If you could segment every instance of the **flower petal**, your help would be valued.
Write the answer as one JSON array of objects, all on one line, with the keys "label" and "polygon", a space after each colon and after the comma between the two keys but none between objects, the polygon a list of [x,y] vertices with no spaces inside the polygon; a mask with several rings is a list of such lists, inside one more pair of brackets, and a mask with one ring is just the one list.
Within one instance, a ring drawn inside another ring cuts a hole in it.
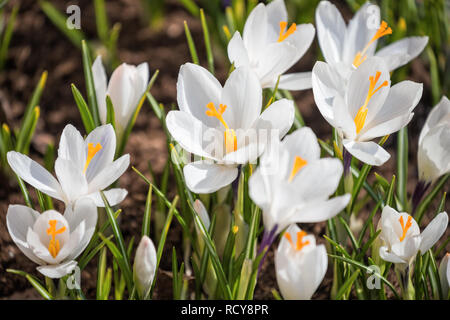
[{"label": "flower petal", "polygon": [[201,194],[212,193],[228,185],[235,180],[238,174],[238,169],[233,166],[220,165],[206,162],[207,161],[197,161],[186,165],[183,170],[187,186],[192,192]]},{"label": "flower petal", "polygon": [[88,192],[88,184],[86,178],[84,174],[72,161],[63,159],[58,157],[55,162],[55,172],[57,176],[62,188],[66,198],[65,200],[70,203],[76,200],[81,196]]},{"label": "flower petal", "polygon": [[92,71],[97,103],[100,117],[102,124],[106,123],[107,113],[106,101],[107,81],[106,73],[102,63],[101,55],[98,55],[94,62],[92,66]]},{"label": "flower petal", "polygon": [[61,158],[72,161],[80,171],[84,169],[85,164],[87,155],[86,154],[85,142],[79,131],[72,125],[68,123],[65,127],[62,133],[59,144],[58,153],[58,157]]},{"label": "flower petal", "polygon": [[231,63],[234,63],[235,67],[238,68],[242,66],[250,66],[250,61],[248,55],[247,50],[241,37],[240,32],[236,31],[231,39],[228,44],[227,49],[228,57]]},{"label": "flower petal", "polygon": [[77,262],[73,260],[56,265],[46,265],[37,267],[37,270],[42,274],[47,277],[54,279],[61,278],[68,274],[72,273],[72,272],[75,268],[77,266]]},{"label": "flower petal", "polygon": [[419,146],[422,142],[422,141],[427,134],[429,130],[442,123],[446,121],[450,121],[445,119],[450,118],[450,101],[447,97],[443,96],[440,101],[431,111],[428,116],[424,126],[422,129],[419,139]]},{"label": "flower petal", "polygon": [[279,139],[283,138],[292,126],[294,120],[295,114],[295,108],[292,100],[282,99],[275,102],[268,106],[266,110],[261,114],[254,124],[253,127],[259,130],[263,129],[270,130],[278,130],[279,134],[278,135]]},{"label": "flower petal", "polygon": [[[290,134],[285,137],[282,143],[292,157],[299,156],[305,160],[309,163],[319,159],[320,157],[320,147],[316,136],[310,127],[305,127],[296,130]],[[289,167],[291,168],[294,160],[292,159]]]},{"label": "flower petal", "polygon": [[450,172],[450,126],[441,125],[430,129],[419,145],[418,154],[418,170],[420,179],[426,181],[434,181],[441,176],[449,172]]},{"label": "flower petal", "polygon": [[[107,199],[110,206],[114,206],[118,204],[124,200],[128,193],[129,192],[125,189],[118,188],[114,188],[107,190],[103,191],[104,194]],[[88,195],[86,197],[92,200],[97,207],[105,207],[105,205],[101,196],[100,192],[96,192]]]},{"label": "flower petal", "polygon": [[363,142],[351,141],[344,138],[343,143],[345,148],[355,157],[361,161],[370,165],[379,166],[385,163],[390,158],[390,154],[386,151],[380,146],[374,142],[371,141],[367,142]]},{"label": "flower petal", "polygon": [[7,160],[13,171],[20,177],[25,181],[37,189],[53,198],[60,200],[63,200],[61,187],[57,180],[43,167],[39,164],[28,157],[20,153],[13,151],[7,152]]},{"label": "flower petal", "polygon": [[268,21],[266,9],[265,5],[260,3],[253,9],[246,20],[243,32],[243,40],[249,56],[251,61],[257,59],[262,53],[267,42],[267,33]]},{"label": "flower petal", "polygon": [[426,46],[428,42],[428,36],[422,37],[410,37],[399,40],[379,50],[376,54],[376,56],[384,58],[387,64],[390,71],[392,71],[406,64],[419,55],[423,51]]},{"label": "flower petal", "polygon": [[128,167],[130,162],[130,158],[129,154],[125,154],[118,159],[113,162],[106,165],[93,179],[89,184],[89,193],[91,193],[102,190],[108,187],[113,183],[126,171]]},{"label": "flower petal", "polygon": [[389,262],[396,263],[407,263],[407,261],[406,261],[394,254],[388,251],[388,249],[386,246],[382,246],[381,248],[380,246],[379,254],[382,259]]},{"label": "flower petal", "polygon": [[445,212],[441,212],[432,220],[421,234],[422,240],[420,244],[420,250],[422,254],[425,254],[441,237],[445,232],[447,228],[448,224],[448,214]]},{"label": "flower petal", "polygon": [[103,125],[96,128],[87,136],[86,141],[86,149],[91,142],[95,146],[99,143],[102,147],[95,155],[90,162],[87,168],[86,173],[86,177],[88,182],[92,181],[97,174],[102,171],[104,167],[110,164],[114,159],[115,152],[116,148],[116,137],[114,129],[111,124],[106,124],[108,125]]},{"label": "flower petal", "polygon": [[217,108],[220,102],[222,87],[216,78],[208,71],[203,67],[190,63],[186,63],[180,67],[177,83],[177,99],[180,110],[190,114],[207,126],[213,128],[216,124],[216,119],[206,115],[206,105],[212,101]]}]

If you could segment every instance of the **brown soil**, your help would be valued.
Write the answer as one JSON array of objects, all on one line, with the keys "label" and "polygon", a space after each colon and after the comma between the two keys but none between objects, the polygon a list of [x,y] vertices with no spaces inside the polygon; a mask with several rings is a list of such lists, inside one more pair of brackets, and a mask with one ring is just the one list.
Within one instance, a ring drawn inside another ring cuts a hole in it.
[{"label": "brown soil", "polygon": [[[1,106],[0,121],[8,123],[12,128],[18,128],[25,106],[43,70],[49,70],[47,86],[41,100],[41,115],[31,147],[30,156],[41,162],[47,143],[51,142],[57,145],[60,133],[66,124],[71,123],[81,130],[82,124],[69,86],[73,82],[84,93],[81,53],[55,27],[40,9],[37,1],[12,1],[5,9],[10,13],[12,4],[20,2],[20,8],[5,70],[0,73],[0,98]],[[197,45],[202,63],[206,65],[200,24],[173,1],[169,1],[163,25],[159,30],[152,30],[142,23],[140,1],[134,0],[107,1],[107,11],[111,23],[120,22],[122,26],[119,41],[119,56],[121,61],[134,64],[148,61],[151,73],[159,68],[160,74],[151,92],[158,101],[168,106],[176,103],[176,82],[179,66],[190,59],[183,28],[183,20],[187,21]],[[0,194],[0,299],[34,299],[39,297],[24,278],[5,272],[7,268],[19,269],[37,275],[36,266],[24,256],[14,244],[6,230],[5,215],[9,204],[24,204],[23,200],[13,179],[4,176]],[[147,174],[149,161],[157,175],[161,174],[167,158],[166,139],[158,120],[147,103],[141,111],[126,150],[131,156],[131,164]],[[126,242],[133,236],[139,237],[147,190],[147,186],[130,168],[120,180],[120,185],[129,191],[129,195],[121,205],[123,209],[121,224]],[[412,193],[416,180],[416,162],[417,138],[430,106],[430,79],[426,66],[417,58],[411,65],[411,79],[425,83],[424,97],[418,107],[409,131],[410,141],[410,160],[408,192]],[[176,247],[181,262],[181,229],[174,219],[163,256],[155,292],[155,299],[172,299],[172,285],[170,276],[172,246]],[[322,140],[330,137],[330,128],[315,107],[312,92],[308,91],[293,94],[306,122]],[[255,294],[255,299],[272,299],[271,289],[277,287],[274,273],[272,248],[263,266]],[[71,1],[80,6],[82,30],[91,39],[95,37],[96,31],[93,4],[89,0]],[[92,260],[82,275],[82,284],[88,298],[95,298],[96,272],[96,261]],[[317,40],[308,53],[295,67],[295,71],[311,70],[318,51]],[[228,65],[222,52],[216,48],[216,67],[219,80],[224,81]],[[314,298],[327,299],[331,288],[332,271],[330,267],[326,277]],[[388,163],[377,171],[389,179],[395,169],[395,155]],[[318,236],[325,232],[325,224],[302,226]],[[394,156],[395,137],[391,137],[386,144]],[[51,2],[62,11],[66,8],[61,1]],[[171,188],[169,199],[175,194],[175,189]]]}]

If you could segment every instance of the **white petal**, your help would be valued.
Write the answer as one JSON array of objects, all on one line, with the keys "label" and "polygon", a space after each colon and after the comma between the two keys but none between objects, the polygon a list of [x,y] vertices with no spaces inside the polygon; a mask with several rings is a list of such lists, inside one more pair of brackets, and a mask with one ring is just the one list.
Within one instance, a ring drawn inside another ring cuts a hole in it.
[{"label": "white petal", "polygon": [[214,128],[206,127],[203,123],[187,112],[179,111],[171,111],[167,114],[166,121],[166,125],[173,139],[179,143],[183,149],[196,155],[214,159],[216,159],[216,154],[215,150],[223,149],[223,133]]},{"label": "white petal", "polygon": [[9,205],[8,210],[6,217],[6,223],[8,231],[12,239],[19,248],[29,259],[38,264],[42,264],[44,262],[36,256],[32,251],[27,242],[27,232],[29,228],[32,228],[36,220],[40,214],[36,211],[26,206],[20,205]]},{"label": "white petal", "polygon": [[443,96],[440,101],[431,111],[428,116],[424,126],[422,129],[419,139],[419,144],[421,144],[423,139],[431,129],[439,124],[444,123],[450,123],[450,101],[447,97]]},{"label": "white petal", "polygon": [[264,4],[258,4],[251,12],[246,20],[243,32],[243,40],[248,52],[249,57],[251,61],[257,58],[262,53],[266,43],[267,29],[268,25],[266,9]]},{"label": "white petal", "polygon": [[334,119],[335,127],[338,131],[342,131],[344,136],[349,139],[355,139],[357,134],[356,133],[356,126],[354,120],[350,114],[349,109],[344,100],[339,94],[334,97],[332,108],[333,106]]},{"label": "white petal", "polygon": [[404,260],[392,253],[387,250],[389,249],[385,246],[381,246],[383,247],[380,247],[379,254],[382,259],[389,262],[396,263],[406,263],[408,262]]},{"label": "white petal", "polygon": [[41,266],[37,267],[37,270],[45,276],[51,278],[55,279],[64,277],[66,275],[72,273],[72,272],[75,268],[77,264],[77,262],[72,260],[73,261],[68,261],[64,263],[56,265],[49,265]]},{"label": "white petal", "polygon": [[89,184],[89,193],[91,193],[102,190],[108,187],[113,183],[126,171],[128,167],[130,162],[130,158],[129,154],[125,154],[118,159],[113,162],[106,165],[93,179]]},{"label": "white petal", "polygon": [[149,237],[144,236],[141,240],[136,251],[135,261],[133,267],[133,275],[135,280],[136,286],[140,296],[143,297],[148,293],[151,287],[156,270],[157,261],[157,257],[155,248],[153,243]]},{"label": "white petal", "polygon": [[441,212],[431,221],[422,233],[422,241],[420,245],[420,250],[422,254],[425,254],[441,237],[445,232],[447,228],[448,222],[448,214],[445,212]]},{"label": "white petal", "polygon": [[336,63],[342,60],[343,45],[344,45],[346,30],[346,26],[342,16],[334,4],[327,1],[321,1],[317,7],[315,15],[315,19],[316,23],[318,40],[323,56],[328,63]]},{"label": "white petal", "polygon": [[385,163],[390,158],[390,154],[380,146],[374,142],[371,141],[367,142],[360,142],[352,141],[344,139],[343,142],[346,149],[355,157],[361,161],[370,165],[379,166]]},{"label": "white petal", "polygon": [[92,71],[93,77],[96,96],[97,104],[98,105],[100,118],[102,123],[106,123],[107,110],[106,105],[107,78],[105,70],[103,66],[100,54],[95,60],[92,66]]},{"label": "white petal", "polygon": [[76,200],[81,196],[86,194],[88,191],[88,184],[86,178],[84,174],[72,161],[63,159],[58,157],[55,162],[55,172],[57,176],[68,202],[72,202]]},{"label": "white petal", "polygon": [[274,30],[278,32],[279,32],[279,24],[281,21],[286,22],[288,21],[288,16],[285,4],[283,0],[274,0],[266,5],[267,18],[269,23]]},{"label": "white petal", "polygon": [[111,124],[106,124],[108,125],[103,125],[96,128],[90,133],[86,139],[86,148],[90,142],[95,146],[99,143],[102,147],[95,155],[92,159],[86,171],[86,177],[88,182],[92,181],[92,180],[102,169],[113,161],[116,149],[116,137],[115,132]]},{"label": "white petal", "polygon": [[450,125],[440,125],[433,128],[427,132],[427,134],[419,145],[418,156],[418,170],[420,179],[426,181],[434,181],[442,175],[450,172]]},{"label": "white petal", "polygon": [[285,99],[281,99],[269,105],[267,109],[261,114],[253,126],[258,130],[264,129],[269,130],[278,130],[279,134],[278,135],[280,139],[289,131],[292,126],[294,119],[295,115],[295,111],[293,101]]},{"label": "white petal", "polygon": [[249,195],[253,202],[264,211],[268,212],[269,207],[271,202],[271,197],[272,195],[270,189],[269,181],[264,181],[268,178],[261,172],[263,171],[259,168],[249,177]]},{"label": "white petal", "polygon": [[415,58],[423,51],[426,46],[428,42],[428,36],[422,37],[410,37],[399,40],[379,50],[376,54],[376,56],[383,57],[387,64],[390,71],[394,70],[406,64],[410,61]]},{"label": "white petal", "polygon": [[7,159],[9,164],[14,172],[25,181],[37,189],[46,194],[54,198],[59,200],[63,200],[61,187],[57,180],[43,167],[39,164],[28,157],[24,155],[14,151],[7,152]]},{"label": "white petal", "polygon": [[[312,73],[310,72],[297,72],[299,73],[294,73],[286,74],[281,76],[280,79],[278,86],[279,89],[290,90],[304,90],[312,88],[312,80],[311,82]],[[272,85],[275,87],[276,83]]]},{"label": "white petal", "polygon": [[211,102],[218,108],[219,106],[222,88],[217,79],[208,71],[203,67],[190,63],[186,63],[180,67],[177,83],[177,99],[180,110],[191,114],[192,115],[208,127],[214,127],[216,119],[206,115],[206,105]]},{"label": "white petal", "polygon": [[291,64],[288,68],[292,66],[303,56],[310,46],[314,39],[315,33],[315,27],[311,24],[300,24],[296,26],[296,30],[287,38],[283,41],[288,43],[295,47],[295,56],[291,62]]},{"label": "white petal", "polygon": [[243,66],[249,66],[250,64],[248,54],[243,41],[239,32],[237,30],[229,42],[227,47],[228,57],[231,63],[233,63],[236,68]]},{"label": "white petal", "polygon": [[[320,147],[316,136],[310,127],[304,127],[296,130],[294,132],[286,136],[282,142],[288,151],[293,157],[298,156],[309,162],[311,162],[320,159]],[[291,164],[293,164],[293,160],[291,160]]]},{"label": "white petal", "polygon": [[264,88],[274,87],[278,77],[288,70],[297,60],[296,47],[286,41],[268,44],[264,49],[264,55],[261,55],[256,72],[260,78],[261,86]]},{"label": "white petal", "polygon": [[[110,206],[114,206],[118,204],[124,200],[128,193],[126,189],[116,188],[112,188],[103,192],[108,201],[108,202]],[[86,197],[90,199],[94,202],[97,207],[105,207],[105,205],[101,196],[100,192],[96,192],[88,195]]]},{"label": "white petal", "polygon": [[228,185],[235,180],[238,174],[238,170],[235,166],[230,166],[206,163],[205,161],[197,161],[186,165],[183,170],[187,186],[193,192],[201,194],[210,193],[214,192]]},{"label": "white petal", "polygon": [[[258,79],[255,73],[248,67],[239,67],[232,72],[225,84],[222,93],[221,102],[228,107],[223,114],[223,117],[230,128],[235,129],[241,128],[246,129],[250,127],[260,114],[262,105],[262,90]],[[220,126],[219,120],[215,119],[218,122],[216,126]]]},{"label": "white petal", "polygon": [[443,258],[439,266],[439,276],[442,290],[444,298],[445,297],[449,296],[448,295],[450,283],[450,266],[449,262],[450,258],[450,253],[447,253]]},{"label": "white petal", "polygon": [[206,229],[209,230],[210,226],[210,219],[207,211],[203,203],[198,199],[196,200],[195,200],[193,205],[194,209],[201,219]]},{"label": "white petal", "polygon": [[58,153],[58,157],[63,159],[70,160],[75,164],[80,171],[84,169],[85,164],[87,155],[86,154],[85,142],[79,131],[73,126],[69,123],[64,129],[61,136],[59,144]]}]

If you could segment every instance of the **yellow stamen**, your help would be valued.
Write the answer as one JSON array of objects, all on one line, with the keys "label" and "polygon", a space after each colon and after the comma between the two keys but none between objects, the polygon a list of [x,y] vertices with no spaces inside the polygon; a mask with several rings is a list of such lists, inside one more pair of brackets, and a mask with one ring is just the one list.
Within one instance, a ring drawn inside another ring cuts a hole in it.
[{"label": "yellow stamen", "polygon": [[53,258],[56,258],[60,250],[60,244],[59,240],[56,239],[56,235],[61,234],[66,231],[66,227],[64,226],[56,231],[56,228],[57,220],[49,220],[49,226],[50,226],[47,230],[47,235],[51,235],[51,239],[49,243],[48,249]]},{"label": "yellow stamen", "polygon": [[392,34],[392,30],[387,24],[385,21],[382,21],[379,28],[376,33],[372,38],[366,45],[363,50],[358,52],[355,56],[354,58],[353,65],[357,68],[365,61],[367,57],[366,52],[375,41],[384,36],[390,34]]},{"label": "yellow stamen", "polygon": [[295,157],[295,158],[293,167],[288,180],[290,182],[292,181],[301,168],[307,165],[307,161],[302,158],[298,156]]},{"label": "yellow stamen", "polygon": [[84,172],[85,173],[91,161],[96,154],[96,153],[102,149],[102,147],[100,143],[97,143],[94,148],[94,146],[93,143],[89,143],[88,146],[88,155],[85,163]]},{"label": "yellow stamen", "polygon": [[409,215],[406,224],[407,225],[404,225],[404,221],[402,215],[399,219],[400,224],[402,229],[402,235],[399,239],[401,243],[405,238],[407,233],[407,232],[412,225],[412,221],[411,223],[412,217],[410,216]]},{"label": "yellow stamen", "polygon": [[368,104],[375,93],[383,87],[388,86],[388,81],[384,81],[378,88],[375,88],[378,81],[381,75],[381,71],[377,71],[375,77],[371,76],[369,77],[370,83],[370,84],[367,96],[363,106],[361,106],[356,115],[354,120],[356,127],[356,131],[358,135],[360,131],[361,131],[365,123],[366,117],[367,117],[368,107],[367,109]]},{"label": "yellow stamen", "polygon": [[282,21],[278,24],[280,25],[280,30],[279,37],[277,41],[277,42],[281,42],[283,41],[296,31],[296,24],[294,23],[293,22],[287,31],[286,30],[288,23],[284,21]]},{"label": "yellow stamen", "polygon": [[219,110],[217,110],[213,102],[207,103],[207,107],[206,114],[208,116],[217,118],[222,124],[225,128],[224,136],[226,152],[227,153],[233,152],[237,150],[237,139],[235,131],[228,126],[222,115],[226,111],[227,106],[222,104],[219,105]]},{"label": "yellow stamen", "polygon": [[301,231],[297,232],[297,242],[295,247],[290,233],[289,232],[285,232],[284,237],[288,240],[292,247],[294,249],[297,251],[301,251],[304,247],[310,244],[310,241],[303,241],[303,238],[308,234],[304,231]]}]

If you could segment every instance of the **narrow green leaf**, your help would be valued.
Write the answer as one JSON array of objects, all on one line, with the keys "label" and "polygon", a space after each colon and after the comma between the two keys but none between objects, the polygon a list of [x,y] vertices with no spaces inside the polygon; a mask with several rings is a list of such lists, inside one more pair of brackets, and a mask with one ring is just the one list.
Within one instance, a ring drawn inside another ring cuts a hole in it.
[{"label": "narrow green leaf", "polygon": [[7,24],[6,29],[1,40],[0,49],[0,69],[4,68],[10,42],[13,34],[16,17],[20,6],[18,4],[13,7],[13,8],[11,13],[9,17],[9,20]]},{"label": "narrow green leaf", "polygon": [[92,71],[92,62],[89,48],[85,40],[81,41],[82,52],[83,68],[85,79],[86,88],[89,107],[93,120],[94,124],[97,126],[101,125],[98,107],[95,90],[95,86]]},{"label": "narrow green leaf", "polygon": [[45,288],[37,278],[25,272],[19,270],[11,269],[6,269],[6,271],[15,274],[20,275],[26,278],[30,283],[38,292],[44,299],[48,300],[52,300],[54,299],[52,295]]},{"label": "narrow green leaf", "polygon": [[188,46],[192,60],[193,63],[199,65],[199,61],[198,56],[196,49],[195,44],[193,39],[186,21],[184,21],[184,28],[187,41],[188,42]]},{"label": "narrow green leaf", "polygon": [[206,51],[207,60],[208,64],[208,68],[211,73],[214,74],[214,60],[209,33],[209,32],[205,16],[204,11],[203,9],[200,9],[200,16],[202,28],[203,30],[204,40]]},{"label": "narrow green leaf", "polygon": [[31,140],[34,134],[35,129],[40,115],[40,110],[39,106],[33,107],[33,112],[29,113],[28,117],[24,119],[24,122],[20,130],[16,145],[16,151],[18,152],[27,154]]},{"label": "narrow green leaf", "polygon": [[450,176],[450,173],[449,173],[440,178],[438,182],[435,184],[433,188],[428,194],[421,202],[418,206],[415,216],[414,216],[418,223],[419,225],[421,221],[426,210],[430,204],[434,199],[442,188],[443,188]]},{"label": "narrow green leaf", "polygon": [[408,135],[407,126],[398,131],[397,136],[397,175],[398,179],[397,188],[397,196],[399,200],[402,205],[402,208],[397,208],[402,211],[406,210],[407,206],[407,190],[406,192],[408,169]]},{"label": "narrow green leaf", "polygon": [[73,95],[79,111],[83,123],[87,134],[91,132],[96,127],[91,113],[87,104],[82,95],[79,91],[74,84],[71,84],[71,87]]},{"label": "narrow green leaf", "polygon": [[352,285],[359,275],[360,271],[360,269],[357,269],[344,283],[339,289],[339,290],[335,298],[336,300],[340,300],[344,295],[344,293],[347,297],[350,293]]},{"label": "narrow green leaf", "polygon": [[142,236],[146,235],[146,236],[150,237],[151,217],[152,195],[152,185],[149,185],[145,206],[144,215],[142,226]]}]

